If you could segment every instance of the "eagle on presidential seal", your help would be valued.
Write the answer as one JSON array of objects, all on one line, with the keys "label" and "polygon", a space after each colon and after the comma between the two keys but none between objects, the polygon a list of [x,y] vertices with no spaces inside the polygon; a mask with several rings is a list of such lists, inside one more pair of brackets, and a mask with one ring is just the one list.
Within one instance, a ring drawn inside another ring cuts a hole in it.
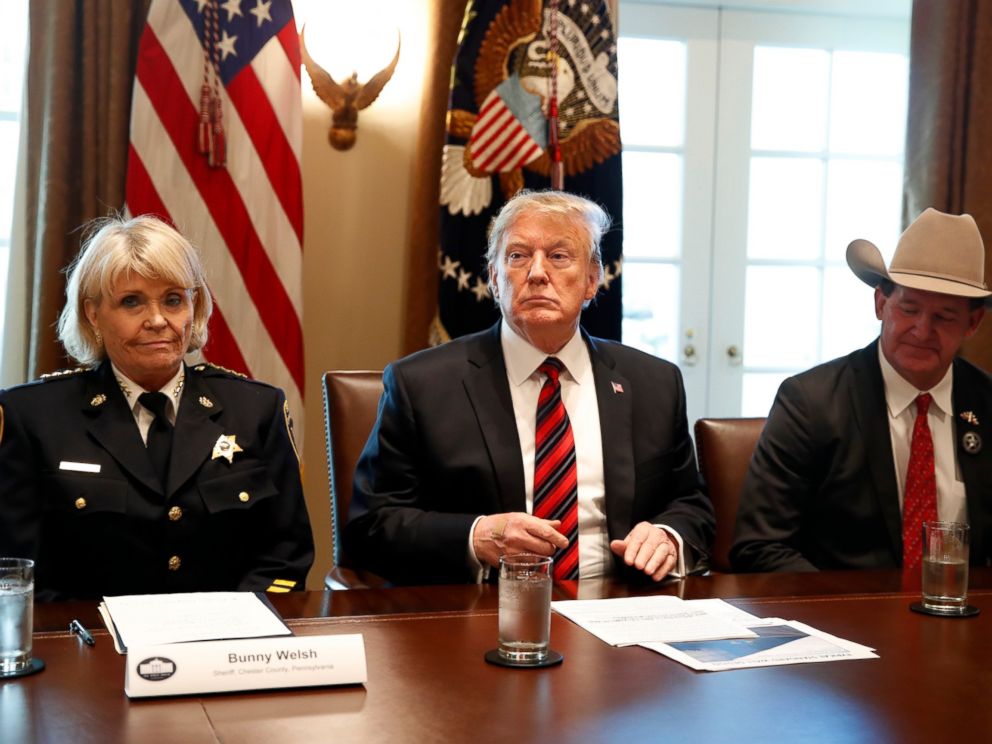
[{"label": "eagle on presidential seal", "polygon": [[[608,15],[595,12],[602,4],[572,0],[561,0],[559,9],[547,8],[542,0],[513,0],[496,14],[486,31],[475,62],[474,93],[477,112],[451,108],[447,123],[448,135],[467,143],[444,145],[440,202],[452,214],[476,215],[492,203],[493,176],[497,176],[504,199],[510,197],[524,187],[523,168],[545,177],[550,173],[547,124],[553,63],[556,69],[560,148],[566,180],[621,152],[617,98],[616,38]],[[558,55],[550,55],[553,26]]]}]

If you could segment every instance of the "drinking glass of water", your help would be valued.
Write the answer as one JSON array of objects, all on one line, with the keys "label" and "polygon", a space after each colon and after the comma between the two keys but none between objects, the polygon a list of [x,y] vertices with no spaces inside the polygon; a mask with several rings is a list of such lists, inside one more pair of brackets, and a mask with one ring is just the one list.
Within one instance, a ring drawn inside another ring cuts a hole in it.
[{"label": "drinking glass of water", "polygon": [[544,662],[548,657],[550,634],[551,593],[552,583],[551,570],[552,558],[533,554],[519,554],[500,557],[499,591],[499,631],[498,654],[507,662],[524,665]]},{"label": "drinking glass of water", "polygon": [[28,559],[0,557],[0,677],[9,676],[19,676],[32,670],[32,653],[34,566],[34,561]]},{"label": "drinking glass of water", "polygon": [[957,616],[968,614],[967,595],[969,555],[969,526],[960,522],[923,522],[922,601],[923,608],[930,614]]}]

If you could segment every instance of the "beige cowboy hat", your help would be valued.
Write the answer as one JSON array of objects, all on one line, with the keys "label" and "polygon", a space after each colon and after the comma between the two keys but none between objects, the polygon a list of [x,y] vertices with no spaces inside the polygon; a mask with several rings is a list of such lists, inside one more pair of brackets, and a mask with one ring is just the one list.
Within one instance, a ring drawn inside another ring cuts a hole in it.
[{"label": "beige cowboy hat", "polygon": [[850,243],[846,253],[847,263],[856,276],[870,286],[876,287],[884,280],[910,288],[970,298],[986,298],[986,306],[992,306],[992,294],[984,282],[985,254],[982,238],[974,219],[968,214],[957,216],[944,213],[929,207],[904,231],[898,242],[890,265],[887,270],[878,248],[868,240],[858,239]]}]

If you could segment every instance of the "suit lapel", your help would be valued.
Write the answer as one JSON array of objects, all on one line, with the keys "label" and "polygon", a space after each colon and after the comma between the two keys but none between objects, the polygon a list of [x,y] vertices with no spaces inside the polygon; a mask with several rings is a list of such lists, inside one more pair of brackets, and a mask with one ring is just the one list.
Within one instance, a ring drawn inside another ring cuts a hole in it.
[{"label": "suit lapel", "polygon": [[227,434],[215,420],[224,408],[199,376],[187,371],[185,385],[175,425],[169,468],[167,497],[173,495],[199,468],[212,454],[214,446],[222,435]]},{"label": "suit lapel", "polygon": [[[985,389],[987,382],[973,380],[974,372],[963,360],[955,359],[953,369],[953,398],[954,418],[952,427],[957,460],[965,486],[968,520],[971,527],[971,555],[983,561],[988,547],[984,543],[988,515],[992,509],[992,497],[988,487],[992,480],[992,434],[989,427],[992,420],[992,409],[987,396],[977,392]],[[968,434],[972,444],[970,450],[964,446],[964,439]],[[976,452],[974,436],[978,437],[979,447]]]},{"label": "suit lapel", "polygon": [[522,456],[499,335],[501,326],[497,323],[490,330],[479,336],[468,354],[468,368],[463,379],[463,384],[476,416],[492,465],[496,489],[503,509],[507,511],[525,511],[526,501]]},{"label": "suit lapel", "polygon": [[598,405],[603,453],[604,490],[609,534],[611,538],[623,538],[630,529],[635,493],[635,478],[632,413],[634,397],[637,391],[632,389],[630,381],[616,370],[615,361],[604,346],[598,343],[583,331],[583,336],[589,348]]},{"label": "suit lapel", "polygon": [[892,553],[898,563],[902,558],[902,520],[898,497],[898,485],[896,479],[884,386],[878,358],[878,346],[876,341],[852,356],[852,368],[855,376],[852,397],[854,417],[861,434],[861,442],[864,446],[874,495],[878,508],[884,519]]},{"label": "suit lapel", "polygon": [[113,457],[120,467],[152,491],[162,494],[163,490],[152,464],[132,413],[108,362],[104,363],[89,377],[81,407],[93,419],[88,429],[90,435]]}]

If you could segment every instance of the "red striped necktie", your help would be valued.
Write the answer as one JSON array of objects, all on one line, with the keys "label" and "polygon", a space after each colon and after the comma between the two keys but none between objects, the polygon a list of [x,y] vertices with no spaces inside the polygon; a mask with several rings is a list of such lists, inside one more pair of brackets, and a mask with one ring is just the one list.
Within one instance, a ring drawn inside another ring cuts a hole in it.
[{"label": "red striped necktie", "polygon": [[918,578],[922,561],[922,522],[937,520],[936,487],[933,441],[926,416],[933,397],[925,392],[916,399],[917,413],[912,436],[910,457],[907,472],[903,508],[903,574],[914,572]]},{"label": "red striped necktie", "polygon": [[578,536],[577,470],[573,433],[561,395],[559,376],[563,368],[562,361],[549,356],[537,370],[548,376],[539,394],[536,423],[534,489],[534,515],[544,519],[561,520],[562,525],[557,529],[570,540],[566,548],[557,550],[554,556],[553,578],[557,581],[577,579],[579,565]]}]

